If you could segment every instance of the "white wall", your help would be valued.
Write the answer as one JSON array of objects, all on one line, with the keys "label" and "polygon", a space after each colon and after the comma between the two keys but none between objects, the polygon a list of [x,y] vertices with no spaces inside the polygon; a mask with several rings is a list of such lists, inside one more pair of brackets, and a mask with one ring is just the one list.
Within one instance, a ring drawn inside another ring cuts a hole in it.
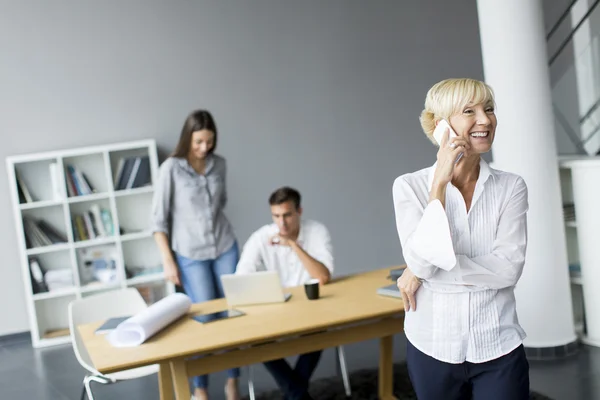
[{"label": "white wall", "polygon": [[[267,196],[275,188],[286,183],[298,187],[305,197],[305,215],[325,222],[331,230],[340,274],[399,264],[402,260],[393,220],[391,185],[397,175],[432,164],[436,153],[420,132],[418,118],[427,89],[441,78],[461,76],[483,78],[475,0],[399,2],[350,0],[310,1],[277,0],[213,1],[106,0],[101,2],[28,0],[11,2],[0,0],[0,111],[1,159],[10,155],[155,137],[164,155],[174,147],[185,115],[194,108],[205,107],[214,112],[220,132],[218,152],[228,158],[230,202],[227,210],[241,243],[259,226],[268,221]],[[0,335],[28,330],[5,167],[3,162],[0,177],[0,220],[4,222],[0,235],[1,270],[0,291]]]}]

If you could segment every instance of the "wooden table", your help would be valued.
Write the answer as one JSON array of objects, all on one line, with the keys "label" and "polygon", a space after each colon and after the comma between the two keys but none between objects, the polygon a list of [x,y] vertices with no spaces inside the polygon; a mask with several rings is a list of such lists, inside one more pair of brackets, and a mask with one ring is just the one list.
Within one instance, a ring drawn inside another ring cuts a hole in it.
[{"label": "wooden table", "polygon": [[[188,317],[184,317],[149,339],[139,347],[129,348],[113,348],[102,335],[95,335],[94,331],[103,321],[79,326],[80,333],[96,369],[102,373],[110,373],[151,364],[160,364],[159,381],[160,399],[165,400],[190,400],[188,377],[204,374],[337,346],[376,338],[380,338],[379,383],[379,397],[384,400],[393,399],[393,335],[403,331],[403,306],[401,300],[377,295],[375,289],[391,283],[386,278],[390,268],[335,279],[329,284],[321,287],[321,298],[312,302],[306,298],[303,287],[292,288],[285,291],[293,294],[288,302],[275,304],[235,307],[245,312],[246,316],[205,324],[201,324]],[[226,303],[223,299],[192,305],[189,314],[214,312],[226,309]],[[190,359],[195,355],[204,355],[200,358]]]}]

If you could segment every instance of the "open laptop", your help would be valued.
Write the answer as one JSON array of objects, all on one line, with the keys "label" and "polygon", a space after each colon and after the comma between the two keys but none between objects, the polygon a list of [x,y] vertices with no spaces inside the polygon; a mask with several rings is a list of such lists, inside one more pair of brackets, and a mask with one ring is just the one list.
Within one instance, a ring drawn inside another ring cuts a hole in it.
[{"label": "open laptop", "polygon": [[291,294],[284,294],[279,275],[277,271],[260,271],[258,272],[238,275],[234,274],[225,274],[221,276],[221,280],[225,296],[229,307],[259,304],[286,302],[291,296]]}]

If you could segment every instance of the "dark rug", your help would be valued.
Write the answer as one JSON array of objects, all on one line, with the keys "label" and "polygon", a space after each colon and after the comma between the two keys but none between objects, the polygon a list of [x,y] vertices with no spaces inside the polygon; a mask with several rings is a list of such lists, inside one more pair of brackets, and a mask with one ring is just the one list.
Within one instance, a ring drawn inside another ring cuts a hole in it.
[{"label": "dark rug", "polygon": [[[354,372],[350,374],[350,380],[352,392],[350,399],[357,400],[377,400],[378,369],[365,369]],[[310,392],[311,396],[316,400],[346,400],[343,384],[340,377],[331,377],[311,381]],[[394,394],[400,400],[417,400],[408,376],[408,372],[406,368],[406,364],[394,364]],[[256,400],[280,400],[283,398],[280,391],[276,390],[257,394]],[[530,400],[551,400],[550,398],[543,395],[532,392]],[[249,399],[246,396],[244,400]]]}]

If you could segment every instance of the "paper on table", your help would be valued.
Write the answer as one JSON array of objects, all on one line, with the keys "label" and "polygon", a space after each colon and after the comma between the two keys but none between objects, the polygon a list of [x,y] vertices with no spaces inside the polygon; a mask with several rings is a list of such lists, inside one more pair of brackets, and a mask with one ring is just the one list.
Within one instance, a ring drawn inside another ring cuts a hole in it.
[{"label": "paper on table", "polygon": [[174,293],[153,304],[144,310],[119,324],[116,329],[109,333],[107,338],[112,345],[116,347],[132,347],[139,346],[150,337],[185,314],[189,309],[192,303],[190,298],[186,295],[181,293]]}]

